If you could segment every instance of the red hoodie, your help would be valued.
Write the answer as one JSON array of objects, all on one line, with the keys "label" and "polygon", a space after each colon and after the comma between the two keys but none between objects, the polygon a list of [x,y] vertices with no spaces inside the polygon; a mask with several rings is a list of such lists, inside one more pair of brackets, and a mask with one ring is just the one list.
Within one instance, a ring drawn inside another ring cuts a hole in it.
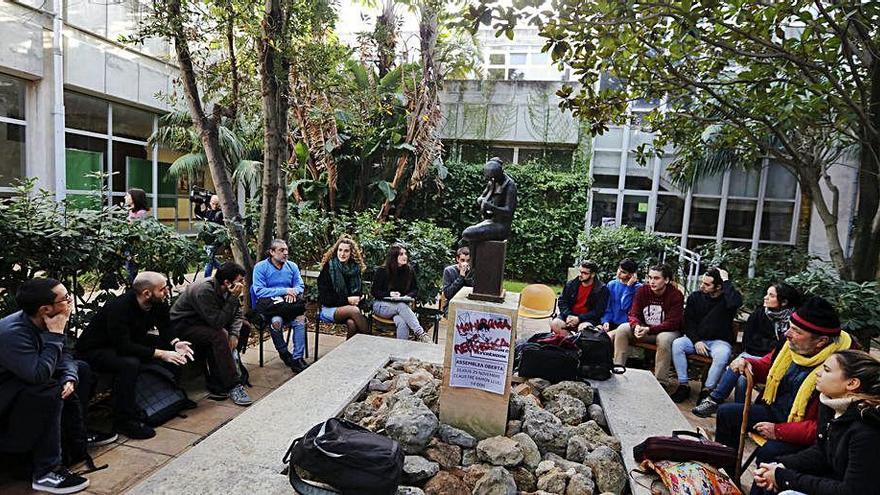
[{"label": "red hoodie", "polygon": [[645,325],[649,326],[649,333],[654,335],[669,331],[678,331],[682,330],[684,295],[672,285],[667,285],[663,293],[658,295],[653,292],[648,284],[644,284],[636,290],[631,308],[628,316],[630,326]]}]

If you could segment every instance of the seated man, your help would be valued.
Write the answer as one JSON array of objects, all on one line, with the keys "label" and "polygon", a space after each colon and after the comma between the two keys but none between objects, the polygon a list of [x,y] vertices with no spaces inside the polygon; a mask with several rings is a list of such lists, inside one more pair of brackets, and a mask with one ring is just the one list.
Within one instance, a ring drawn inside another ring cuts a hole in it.
[{"label": "seated man", "polygon": [[223,400],[230,397],[236,405],[245,406],[250,405],[252,401],[240,382],[238,370],[233,354],[238,346],[244,322],[239,299],[243,290],[245,270],[242,266],[232,262],[227,262],[220,266],[213,278],[207,278],[189,285],[176,301],[170,311],[171,324],[178,336],[192,343],[194,347],[207,350],[207,361],[211,372],[207,382],[211,398],[215,400]]},{"label": "seated man", "polygon": [[[193,355],[189,342],[183,341],[175,336],[169,324],[169,307],[166,301],[170,293],[165,276],[159,273],[146,271],[138,274],[130,290],[105,304],[96,313],[77,341],[76,348],[78,357],[88,362],[93,370],[114,375],[113,396],[113,423],[116,431],[134,439],[145,439],[155,436],[155,430],[140,420],[135,400],[135,387],[141,364],[156,360],[164,364],[177,374],[177,367],[186,363],[188,356],[191,360]],[[158,331],[158,336],[149,333],[155,327]]]},{"label": "seated man", "polygon": [[626,259],[620,262],[616,274],[616,278],[607,284],[609,295],[608,303],[604,314],[601,320],[601,329],[607,332],[616,329],[620,326],[628,323],[628,314],[631,308],[635,291],[643,285],[638,281],[637,266],[636,262],[630,259]]},{"label": "seated man", "polygon": [[657,345],[654,373],[656,378],[662,384],[666,383],[671,361],[671,346],[673,341],[681,335],[683,304],[683,294],[671,284],[673,275],[671,268],[667,265],[662,264],[651,267],[648,272],[647,283],[636,290],[633,302],[628,316],[629,320],[626,325],[622,325],[608,333],[614,344],[614,364],[625,366],[629,351],[629,343],[634,340],[652,343]]},{"label": "seated man", "polygon": [[[818,395],[815,390],[816,373],[827,357],[839,350],[850,348],[853,341],[847,333],[841,330],[838,315],[830,303],[820,297],[813,297],[791,315],[790,327],[786,334],[787,341],[760,359],[738,357],[733,361],[722,379],[734,380],[747,368],[751,370],[756,383],[767,383],[762,396],[750,409],[748,427],[768,440],[757,452],[757,463],[773,462],[780,455],[792,453],[812,444],[816,438],[817,431]],[[742,402],[717,405],[716,440],[737,450],[743,410]],[[717,403],[724,400],[713,393],[709,396]],[[753,487],[753,493],[762,493],[760,488]]]},{"label": "seated man", "polygon": [[579,266],[579,275],[566,283],[558,300],[559,314],[551,322],[551,329],[554,334],[565,336],[577,331],[587,324],[598,325],[601,318],[605,314],[609,293],[607,287],[595,277],[599,267],[593,261],[585,261]]},{"label": "seated man", "polygon": [[442,277],[442,291],[445,301],[444,307],[442,309],[444,316],[448,311],[449,303],[456,294],[465,286],[469,287],[473,286],[473,276],[470,265],[470,251],[468,247],[460,247],[456,253],[456,263],[445,268]]},{"label": "seated man", "polygon": [[[304,290],[304,285],[298,266],[293,262],[288,260],[288,246],[284,240],[276,239],[271,242],[268,258],[255,264],[253,272],[253,290],[257,300],[255,310],[271,319],[270,332],[275,347],[284,363],[297,373],[306,369],[308,365],[303,357],[306,343],[305,326],[305,304],[301,297]],[[282,331],[284,324],[289,325],[293,333],[293,354],[288,349]]]},{"label": "seated man", "polygon": [[672,342],[672,356],[679,384],[675,391],[670,394],[674,402],[679,403],[688,399],[690,395],[690,388],[688,384],[688,363],[687,356],[694,353],[713,358],[701,396],[705,396],[714,389],[729,361],[732,353],[735,336],[732,323],[742,302],[742,296],[728,279],[728,272],[712,267],[703,274],[699,289],[691,294],[688,298],[684,313],[684,335]]},{"label": "seated man", "polygon": [[[62,456],[62,436],[70,439],[65,445],[78,448],[80,452],[66,452],[70,464],[87,458],[85,451],[86,439],[83,402],[89,401],[90,374],[88,365],[80,361],[75,361],[64,350],[64,331],[72,309],[72,298],[63,285],[55,279],[41,278],[24,282],[16,294],[16,302],[20,310],[0,320],[0,451],[10,453],[30,452],[32,460],[32,489],[52,493],[75,493],[89,487],[89,479],[71,473],[65,468]],[[93,446],[113,442],[116,436],[102,435],[89,438]]]}]

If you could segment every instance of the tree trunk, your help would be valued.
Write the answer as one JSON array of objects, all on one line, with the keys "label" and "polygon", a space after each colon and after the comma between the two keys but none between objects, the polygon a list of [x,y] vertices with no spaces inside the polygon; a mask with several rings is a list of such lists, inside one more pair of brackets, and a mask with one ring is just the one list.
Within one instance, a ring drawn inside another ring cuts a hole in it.
[{"label": "tree trunk", "polygon": [[278,190],[277,188],[275,214],[276,234],[277,238],[288,241],[289,233],[288,206],[288,192],[287,188],[288,176],[287,172],[283,168],[279,171]]},{"label": "tree trunk", "polygon": [[[854,226],[854,241],[852,261],[852,271],[853,279],[860,282],[875,279],[880,280],[880,177],[880,141],[872,137],[870,132],[862,132],[861,148],[859,158],[859,189]],[[871,87],[870,101],[866,109],[870,120],[875,128],[880,129],[880,56],[875,56],[870,75]]]},{"label": "tree trunk", "polygon": [[203,146],[212,178],[220,201],[225,223],[230,235],[232,253],[235,261],[243,266],[247,273],[247,278],[250,283],[253,266],[253,262],[248,249],[236,196],[221,150],[218,130],[219,120],[222,112],[220,108],[216,107],[213,115],[209,117],[205,112],[200,97],[200,93],[187,40],[184,31],[180,0],[170,0],[168,5],[171,19],[175,49],[178,61],[182,85],[188,109]]},{"label": "tree trunk", "polygon": [[842,246],[838,230],[838,215],[835,214],[837,208],[835,204],[839,199],[835,196],[832,197],[832,205],[830,211],[821,190],[819,179],[815,180],[809,180],[801,184],[805,194],[808,194],[823,224],[829,248],[829,255],[834,266],[837,271],[843,279],[847,280],[851,279],[850,272]]}]

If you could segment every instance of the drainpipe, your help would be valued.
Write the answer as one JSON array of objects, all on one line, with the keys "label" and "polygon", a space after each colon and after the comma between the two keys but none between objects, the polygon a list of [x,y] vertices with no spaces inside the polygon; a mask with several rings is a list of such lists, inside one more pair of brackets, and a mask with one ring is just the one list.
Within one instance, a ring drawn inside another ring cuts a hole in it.
[{"label": "drainpipe", "polygon": [[56,201],[62,201],[66,196],[66,178],[64,105],[63,41],[63,35],[62,0],[52,0],[52,70],[53,92],[52,118],[53,136],[53,165],[55,176],[55,195]]}]

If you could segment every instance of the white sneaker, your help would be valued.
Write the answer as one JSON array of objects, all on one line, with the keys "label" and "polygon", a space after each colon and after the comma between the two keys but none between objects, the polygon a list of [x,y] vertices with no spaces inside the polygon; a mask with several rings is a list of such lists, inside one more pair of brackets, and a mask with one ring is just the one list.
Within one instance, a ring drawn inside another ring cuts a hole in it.
[{"label": "white sneaker", "polygon": [[32,489],[55,494],[70,494],[79,492],[86,489],[89,485],[89,480],[81,476],[75,475],[63,467],[59,467],[32,481]]},{"label": "white sneaker", "polygon": [[424,333],[419,334],[416,338],[417,341],[423,343],[433,343],[431,336],[426,332],[422,332]]}]

